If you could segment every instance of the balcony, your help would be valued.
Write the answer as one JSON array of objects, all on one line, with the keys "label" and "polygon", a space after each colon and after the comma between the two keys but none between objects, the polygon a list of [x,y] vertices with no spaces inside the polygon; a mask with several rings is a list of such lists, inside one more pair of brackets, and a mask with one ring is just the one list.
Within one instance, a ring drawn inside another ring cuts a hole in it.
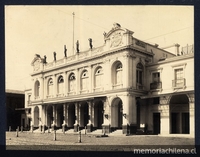
[{"label": "balcony", "polygon": [[185,88],[186,82],[185,78],[180,78],[182,79],[178,79],[172,80],[172,87],[175,88]]},{"label": "balcony", "polygon": [[152,82],[154,83],[150,83],[150,90],[161,89],[162,87],[162,82]]}]

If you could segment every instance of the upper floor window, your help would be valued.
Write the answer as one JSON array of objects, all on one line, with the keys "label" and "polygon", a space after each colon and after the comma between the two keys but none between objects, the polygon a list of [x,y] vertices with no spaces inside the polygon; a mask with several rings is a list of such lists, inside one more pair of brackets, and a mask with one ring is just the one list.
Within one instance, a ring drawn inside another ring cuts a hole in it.
[{"label": "upper floor window", "polygon": [[180,69],[175,69],[174,74],[175,72],[174,78],[175,76],[174,81],[174,82],[173,86],[176,87],[183,87],[185,84],[185,80],[183,76],[183,68],[178,68]]},{"label": "upper floor window", "polygon": [[186,82],[185,75],[185,71],[187,63],[181,63],[176,64],[170,66],[172,67],[174,74],[174,79],[172,81],[172,86],[174,89],[177,88],[184,88],[182,89],[186,88]]},{"label": "upper floor window", "polygon": [[38,98],[39,96],[40,87],[40,83],[41,82],[37,81],[35,83],[35,98]]},{"label": "upper floor window", "polygon": [[53,95],[53,79],[51,77],[48,82],[48,86],[47,89],[48,87],[47,91],[48,96],[49,95]]},{"label": "upper floor window", "polygon": [[64,86],[63,88],[64,84],[64,81],[63,76],[59,76],[58,81],[58,93],[63,93],[63,90]]},{"label": "upper floor window", "polygon": [[76,81],[75,83],[76,80],[75,75],[73,72],[71,75],[70,73],[69,80],[69,92],[75,91]]},{"label": "upper floor window", "polygon": [[117,84],[122,84],[122,70],[123,72],[122,64],[120,63],[118,64],[117,65],[115,71],[116,75],[115,80],[115,84],[116,84],[119,85]]},{"label": "upper floor window", "polygon": [[138,63],[136,69],[137,67],[136,74],[136,78],[137,84],[142,85],[143,83],[143,65],[140,63]]},{"label": "upper floor window", "polygon": [[103,72],[102,67],[100,67],[96,70],[95,75],[94,83],[95,89],[97,87],[101,87],[102,85],[103,80],[101,79],[103,79],[102,75],[103,77]]},{"label": "upper floor window", "polygon": [[175,80],[178,80],[183,78],[183,69],[181,68],[179,69],[175,69]]},{"label": "upper floor window", "polygon": [[156,83],[160,82],[160,73],[158,72],[156,72],[152,74],[152,82]]},{"label": "upper floor window", "polygon": [[85,70],[85,72],[84,70],[81,76],[81,90],[84,90],[88,88],[88,82],[89,84],[88,79],[89,79],[88,75],[88,71]]}]

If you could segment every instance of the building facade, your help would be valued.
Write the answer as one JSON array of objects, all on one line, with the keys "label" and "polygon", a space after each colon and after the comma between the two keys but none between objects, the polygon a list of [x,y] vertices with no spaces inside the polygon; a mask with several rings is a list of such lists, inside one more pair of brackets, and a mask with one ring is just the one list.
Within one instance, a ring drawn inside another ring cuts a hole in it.
[{"label": "building facade", "polygon": [[175,55],[158,47],[158,45],[152,45],[137,39],[133,36],[133,32],[127,29],[123,28],[118,24],[114,24],[112,29],[108,33],[104,33],[104,45],[97,47],[93,47],[91,38],[89,41],[89,49],[85,51],[79,51],[79,44],[76,45],[76,53],[70,56],[67,56],[66,48],[62,59],[56,60],[56,53],[52,62],[46,62],[46,57],[43,58],[36,54],[32,62],[33,70],[32,75],[32,89],[25,91],[25,104],[27,108],[32,108],[28,116],[32,129],[38,128],[43,131],[49,127],[52,129],[57,129],[61,128],[66,131],[72,129],[76,132],[80,129],[87,127],[87,131],[91,132],[97,129],[101,129],[107,133],[110,133],[116,130],[120,130],[124,134],[134,134],[140,131],[144,133],[161,134],[189,134],[194,137],[194,53],[183,54],[179,53],[179,44],[176,45],[177,50]]},{"label": "building facade", "polygon": [[25,115],[26,117],[24,105],[25,95],[24,91],[14,90],[6,89],[6,119],[7,121],[6,126],[6,130],[16,130],[18,126],[23,126],[25,128],[27,123],[26,120]]}]

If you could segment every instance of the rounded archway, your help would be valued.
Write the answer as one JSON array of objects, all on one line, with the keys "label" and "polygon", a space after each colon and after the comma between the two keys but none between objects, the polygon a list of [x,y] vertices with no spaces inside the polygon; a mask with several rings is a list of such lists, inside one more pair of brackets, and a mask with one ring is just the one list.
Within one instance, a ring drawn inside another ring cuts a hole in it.
[{"label": "rounded archway", "polygon": [[123,113],[122,100],[118,97],[116,98],[112,101],[111,108],[111,128],[115,130],[116,129],[122,129],[122,127],[123,119],[122,121],[123,115],[122,117]]},{"label": "rounded archway", "polygon": [[173,134],[189,134],[189,129],[190,131],[189,124],[189,118],[190,120],[189,111],[189,100],[187,96],[188,95],[182,94],[180,95],[175,95],[171,97],[170,102],[170,133]]},{"label": "rounded archway", "polygon": [[120,86],[123,82],[122,81],[123,74],[122,76],[123,69],[123,66],[121,62],[122,61],[117,61],[115,62],[114,62],[111,69],[111,73],[112,83],[116,89],[117,88],[120,87]]},{"label": "rounded archway", "polygon": [[47,108],[47,127],[51,127],[51,125],[53,122],[53,106],[51,105],[50,104]]},{"label": "rounded archway", "polygon": [[39,107],[37,105],[34,109],[34,127],[39,127],[39,119],[40,121],[39,112]]},{"label": "rounded archway", "polygon": [[36,100],[39,96],[41,94],[39,93],[40,91],[40,82],[37,80],[35,83],[35,94],[34,92],[35,96]]},{"label": "rounded archway", "polygon": [[94,108],[94,128],[101,129],[102,128],[103,120],[103,102],[101,101],[97,101],[96,103],[95,101]]}]

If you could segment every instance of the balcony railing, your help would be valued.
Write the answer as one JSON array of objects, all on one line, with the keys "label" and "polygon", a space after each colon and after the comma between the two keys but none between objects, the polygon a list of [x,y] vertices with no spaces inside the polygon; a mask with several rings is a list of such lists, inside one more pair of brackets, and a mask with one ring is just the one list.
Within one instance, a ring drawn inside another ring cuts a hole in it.
[{"label": "balcony railing", "polygon": [[181,79],[172,80],[172,85],[174,88],[185,87],[186,82],[185,78],[181,78]]},{"label": "balcony railing", "polygon": [[150,90],[159,89],[163,88],[162,87],[162,82],[152,82],[154,83],[150,83]]}]

